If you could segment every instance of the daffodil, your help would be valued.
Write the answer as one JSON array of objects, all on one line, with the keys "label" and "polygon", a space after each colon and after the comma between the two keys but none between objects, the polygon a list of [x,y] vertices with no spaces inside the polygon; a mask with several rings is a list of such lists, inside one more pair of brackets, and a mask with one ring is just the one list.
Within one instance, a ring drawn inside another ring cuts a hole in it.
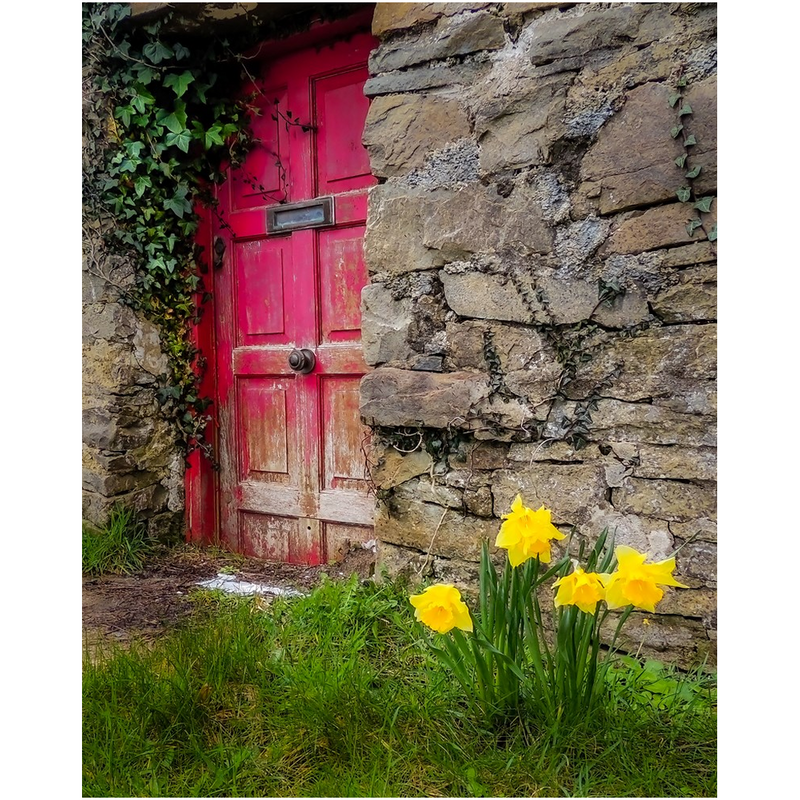
[{"label": "daffodil", "polygon": [[437,584],[427,588],[420,594],[411,596],[410,601],[416,610],[415,615],[418,620],[439,633],[446,633],[455,627],[465,631],[473,631],[473,623],[467,607],[461,599],[460,591],[450,584]]},{"label": "daffodil", "polygon": [[555,599],[555,606],[576,605],[583,611],[590,614],[595,614],[597,603],[605,598],[605,590],[597,573],[586,573],[581,567],[576,567],[573,573],[557,580],[554,585],[559,587]]},{"label": "daffodil", "polygon": [[537,555],[542,563],[549,563],[551,558],[550,542],[554,539],[559,540],[566,538],[551,522],[551,511],[543,506],[535,511],[523,505],[521,496],[517,495],[509,514],[503,516],[503,521],[495,543],[496,547],[507,549],[510,564],[515,567]]},{"label": "daffodil", "polygon": [[674,586],[682,588],[689,588],[673,579],[672,573],[675,568],[675,557],[651,564],[644,563],[647,556],[628,546],[620,545],[614,550],[618,564],[617,571],[612,574],[601,574],[600,578],[606,589],[606,604],[612,609],[630,605],[652,613],[655,611],[655,606],[663,597],[663,590],[658,586]]}]

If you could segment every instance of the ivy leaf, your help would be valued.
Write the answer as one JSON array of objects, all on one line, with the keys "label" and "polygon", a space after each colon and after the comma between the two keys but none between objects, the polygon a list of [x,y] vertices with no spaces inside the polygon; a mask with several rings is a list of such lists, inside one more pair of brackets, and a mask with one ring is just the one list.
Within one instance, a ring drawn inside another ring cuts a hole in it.
[{"label": "ivy leaf", "polygon": [[675,93],[670,96],[668,100],[670,107],[674,108],[681,98],[681,94]]},{"label": "ivy leaf", "polygon": [[220,134],[222,129],[219,125],[213,125],[205,132],[204,139],[205,149],[209,149],[213,145],[224,145],[224,140]]},{"label": "ivy leaf", "polygon": [[159,73],[151,67],[141,64],[136,64],[134,68],[138,82],[143,85],[149,84]]},{"label": "ivy leaf", "polygon": [[137,158],[139,158],[144,147],[144,143],[140,141],[129,141],[125,143],[125,148],[128,155]]},{"label": "ivy leaf", "polygon": [[191,141],[191,134],[186,128],[176,133],[169,133],[165,138],[165,143],[169,146],[175,145],[184,152],[188,153],[189,148]]},{"label": "ivy leaf", "polygon": [[695,218],[690,220],[686,226],[686,229],[689,236],[693,236],[695,229],[702,227],[702,222],[700,218]]},{"label": "ivy leaf", "polygon": [[142,51],[143,55],[154,64],[158,64],[166,58],[168,58],[174,55],[174,51],[168,46],[159,41],[155,41],[145,45]]},{"label": "ivy leaf", "polygon": [[173,133],[177,134],[186,129],[187,117],[185,110],[185,102],[177,100],[175,106],[175,110],[171,113],[166,109],[161,109],[156,115],[156,121],[167,128]]},{"label": "ivy leaf", "polygon": [[134,187],[137,197],[141,197],[143,195],[146,188],[152,188],[152,184],[151,179],[147,176],[139,176],[134,183]]},{"label": "ivy leaf", "polygon": [[164,117],[161,121],[168,130],[174,134],[179,134],[186,128],[184,127],[173,112]]},{"label": "ivy leaf", "polygon": [[701,170],[701,166],[696,166],[690,170],[686,174],[685,172],[685,177],[691,179],[696,178],[700,174]]},{"label": "ivy leaf", "polygon": [[179,218],[183,218],[184,213],[191,213],[192,209],[191,203],[187,198],[188,188],[182,184],[176,191],[174,196],[164,201],[164,209],[173,211]]},{"label": "ivy leaf", "polygon": [[685,87],[687,84],[687,80],[685,77],[681,77],[677,82],[676,85],[679,87]]},{"label": "ivy leaf", "polygon": [[202,104],[207,104],[206,92],[212,85],[195,81],[193,89],[195,94]]},{"label": "ivy leaf", "polygon": [[696,145],[697,141],[695,135],[691,133],[684,141],[683,143],[685,147],[686,146]]},{"label": "ivy leaf", "polygon": [[177,97],[181,97],[186,91],[189,85],[195,80],[194,76],[188,69],[179,74],[173,72],[165,78],[163,82],[165,87],[172,88]]},{"label": "ivy leaf", "polygon": [[682,107],[678,113],[679,117],[692,114],[692,108],[688,102],[684,103]]},{"label": "ivy leaf", "polygon": [[712,196],[702,198],[694,203],[693,207],[704,213],[710,213],[712,203],[715,198]]},{"label": "ivy leaf", "polygon": [[685,164],[687,158],[687,154],[683,154],[674,160],[674,162],[678,167],[683,168]]},{"label": "ivy leaf", "polygon": [[671,129],[670,134],[673,139],[677,138],[683,129],[684,125],[679,125],[675,126]]},{"label": "ivy leaf", "polygon": [[713,241],[717,240],[717,226],[718,225],[714,224],[708,233],[708,239],[709,241]]},{"label": "ivy leaf", "polygon": [[686,202],[690,199],[691,193],[690,187],[680,187],[676,192],[678,199],[682,202]]},{"label": "ivy leaf", "polygon": [[190,50],[179,43],[174,44],[174,52],[176,60],[181,60],[188,57],[190,54]]},{"label": "ivy leaf", "polygon": [[137,111],[144,114],[146,105],[153,105],[155,102],[155,98],[151,92],[141,83],[138,82],[133,85],[134,95],[132,102]]},{"label": "ivy leaf", "polygon": [[123,124],[126,128],[130,126],[131,119],[133,111],[130,106],[121,106],[116,109],[114,113],[114,117],[121,120]]}]

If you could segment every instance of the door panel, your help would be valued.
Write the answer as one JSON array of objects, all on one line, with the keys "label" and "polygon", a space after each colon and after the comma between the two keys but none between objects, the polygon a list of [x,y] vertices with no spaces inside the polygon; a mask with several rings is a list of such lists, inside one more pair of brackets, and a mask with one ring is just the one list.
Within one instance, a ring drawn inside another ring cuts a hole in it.
[{"label": "door panel", "polygon": [[363,252],[364,225],[336,230],[320,230],[319,235],[320,263],[319,287],[322,339],[326,342],[345,341],[360,342],[360,326],[361,322],[360,299],[361,290],[367,281],[367,272]]},{"label": "door panel", "polygon": [[[368,430],[361,425],[358,407],[358,384],[366,369],[360,346],[360,293],[368,278],[363,256],[367,187],[375,182],[360,138],[369,103],[363,95],[367,57],[375,42],[369,34],[356,34],[346,41],[293,53],[264,66],[257,80],[259,114],[253,126],[258,145],[221,188],[219,210],[223,221],[213,231],[226,245],[222,268],[215,277],[220,473],[220,541],[232,549],[265,559],[312,564],[342,556],[348,543],[371,539],[374,499],[369,495],[364,452]],[[267,233],[267,208],[332,195],[335,220],[325,227]],[[312,372],[293,372],[288,359],[294,348],[311,350],[317,359]]]}]

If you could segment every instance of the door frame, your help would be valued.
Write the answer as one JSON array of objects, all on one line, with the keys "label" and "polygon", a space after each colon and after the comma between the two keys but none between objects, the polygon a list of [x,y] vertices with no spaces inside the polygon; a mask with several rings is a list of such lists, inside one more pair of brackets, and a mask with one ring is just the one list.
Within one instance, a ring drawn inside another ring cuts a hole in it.
[{"label": "door frame", "polygon": [[[215,454],[219,453],[219,433],[218,420],[219,398],[216,370],[217,359],[215,325],[216,315],[212,215],[210,209],[197,206],[198,228],[196,241],[202,252],[201,274],[204,292],[211,296],[201,305],[203,294],[198,292],[195,299],[200,310],[199,319],[192,329],[192,340],[205,364],[199,386],[201,396],[213,399],[208,411],[209,419],[204,436],[211,445]],[[186,542],[205,545],[220,545],[219,473],[207,456],[195,449],[187,458],[184,480]],[[321,45],[357,33],[370,31],[375,4],[359,4],[360,8],[350,16],[333,21],[312,23],[309,29],[286,38],[265,40],[246,55],[260,62],[265,62],[314,45]]]}]

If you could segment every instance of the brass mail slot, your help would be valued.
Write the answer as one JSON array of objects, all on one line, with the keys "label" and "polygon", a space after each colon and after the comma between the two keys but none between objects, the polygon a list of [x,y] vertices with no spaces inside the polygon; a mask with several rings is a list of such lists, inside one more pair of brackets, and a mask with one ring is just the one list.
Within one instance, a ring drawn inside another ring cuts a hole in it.
[{"label": "brass mail slot", "polygon": [[280,233],[294,230],[321,227],[335,224],[334,205],[334,199],[331,195],[307,201],[267,208],[267,233]]}]

